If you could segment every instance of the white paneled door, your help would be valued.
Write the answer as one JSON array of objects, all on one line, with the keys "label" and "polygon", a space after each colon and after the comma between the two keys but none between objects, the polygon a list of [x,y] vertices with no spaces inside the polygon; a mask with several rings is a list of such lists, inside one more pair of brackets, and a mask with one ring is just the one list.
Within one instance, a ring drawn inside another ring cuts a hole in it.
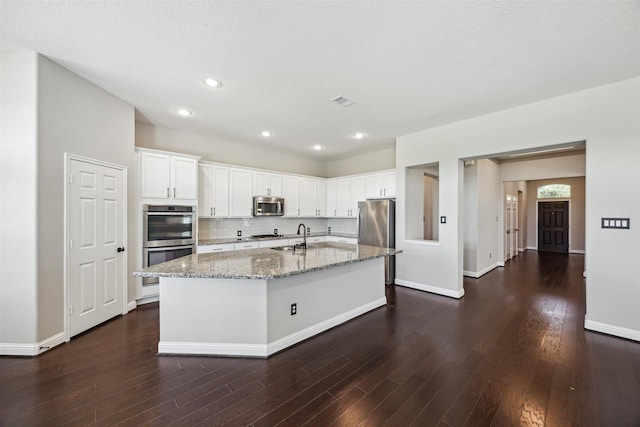
[{"label": "white paneled door", "polygon": [[124,296],[126,256],[124,250],[125,170],[78,159],[70,158],[68,165],[67,220],[68,252],[68,275],[67,292],[69,337],[76,335],[126,311],[123,300]]}]

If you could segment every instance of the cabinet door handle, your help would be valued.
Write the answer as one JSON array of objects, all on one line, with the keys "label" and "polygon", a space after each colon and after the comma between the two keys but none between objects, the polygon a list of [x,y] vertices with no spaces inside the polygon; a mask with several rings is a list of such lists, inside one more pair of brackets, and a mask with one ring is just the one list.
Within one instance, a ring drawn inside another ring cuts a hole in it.
[{"label": "cabinet door handle", "polygon": [[384,190],[380,189],[380,196],[382,196],[382,191]]},{"label": "cabinet door handle", "polygon": [[213,211],[214,213],[213,208],[210,209],[211,213],[211,217],[212,216],[214,215]]},{"label": "cabinet door handle", "polygon": [[383,190],[383,195],[387,196],[386,195],[386,189]]},{"label": "cabinet door handle", "polygon": [[337,212],[338,211],[334,210],[334,216],[337,216]]},{"label": "cabinet door handle", "polygon": [[173,196],[175,199],[176,195],[176,190],[174,186],[173,191]]},{"label": "cabinet door handle", "polygon": [[216,214],[216,209],[217,208],[213,207],[213,216],[217,215]]},{"label": "cabinet door handle", "polygon": [[167,187],[167,198],[171,197],[170,196],[170,189],[171,188]]},{"label": "cabinet door handle", "polygon": [[300,216],[300,209],[297,210],[297,215]]}]

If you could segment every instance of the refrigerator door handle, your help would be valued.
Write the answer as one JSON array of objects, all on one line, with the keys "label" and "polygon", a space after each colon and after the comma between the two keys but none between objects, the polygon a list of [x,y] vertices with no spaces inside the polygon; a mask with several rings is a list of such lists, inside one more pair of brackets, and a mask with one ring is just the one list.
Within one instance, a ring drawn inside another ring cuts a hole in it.
[{"label": "refrigerator door handle", "polygon": [[358,207],[357,212],[357,232],[358,240],[357,242],[359,245],[360,241],[360,207]]}]

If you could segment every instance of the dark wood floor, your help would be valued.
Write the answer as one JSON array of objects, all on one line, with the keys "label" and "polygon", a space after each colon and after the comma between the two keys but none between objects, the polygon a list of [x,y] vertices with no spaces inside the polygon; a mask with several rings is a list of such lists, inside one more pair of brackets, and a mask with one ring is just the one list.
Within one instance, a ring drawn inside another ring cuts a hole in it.
[{"label": "dark wood floor", "polygon": [[478,280],[465,279],[465,298],[457,300],[399,287],[389,287],[389,304],[266,360],[195,357],[157,357],[158,305],[142,306],[36,358],[0,358],[0,425],[181,425],[324,426],[328,425],[413,426],[640,426],[640,343],[584,331],[585,298],[583,276],[583,258],[578,255],[528,252]]}]

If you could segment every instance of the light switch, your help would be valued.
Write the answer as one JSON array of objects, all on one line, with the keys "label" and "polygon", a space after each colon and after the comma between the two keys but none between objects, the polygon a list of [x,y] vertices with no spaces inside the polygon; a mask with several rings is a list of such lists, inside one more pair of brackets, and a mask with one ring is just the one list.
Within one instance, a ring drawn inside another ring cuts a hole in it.
[{"label": "light switch", "polygon": [[601,228],[614,229],[630,229],[630,218],[601,218]]}]

